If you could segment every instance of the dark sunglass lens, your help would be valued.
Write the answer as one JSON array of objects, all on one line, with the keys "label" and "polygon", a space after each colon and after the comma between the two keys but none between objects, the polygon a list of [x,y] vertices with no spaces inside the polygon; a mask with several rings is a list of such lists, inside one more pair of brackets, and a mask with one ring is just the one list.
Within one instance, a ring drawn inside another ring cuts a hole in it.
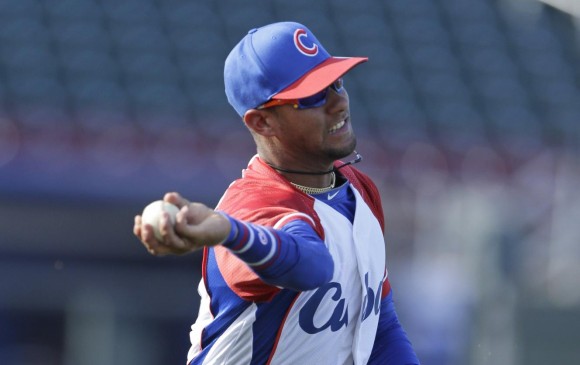
[{"label": "dark sunglass lens", "polygon": [[299,101],[299,105],[304,108],[307,108],[314,107],[322,105],[326,97],[326,90],[323,90],[323,91],[308,97],[300,99]]}]

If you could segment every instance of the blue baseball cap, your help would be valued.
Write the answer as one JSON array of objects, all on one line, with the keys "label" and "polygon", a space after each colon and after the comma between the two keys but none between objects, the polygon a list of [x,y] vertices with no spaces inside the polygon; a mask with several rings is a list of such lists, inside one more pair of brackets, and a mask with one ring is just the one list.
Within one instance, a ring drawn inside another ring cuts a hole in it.
[{"label": "blue baseball cap", "polygon": [[225,91],[229,102],[241,117],[247,110],[256,108],[271,99],[292,100],[310,96],[324,89],[355,66],[369,59],[365,57],[332,57],[308,28],[296,22],[280,22],[253,29],[235,46],[226,59],[224,70]]}]

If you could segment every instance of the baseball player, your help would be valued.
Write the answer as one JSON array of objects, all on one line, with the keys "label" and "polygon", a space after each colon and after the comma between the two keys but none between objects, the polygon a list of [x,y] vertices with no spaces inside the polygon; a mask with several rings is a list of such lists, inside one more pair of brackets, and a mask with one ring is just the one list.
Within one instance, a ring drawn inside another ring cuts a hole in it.
[{"label": "baseball player", "polygon": [[[203,276],[198,288],[201,299],[199,315],[190,332],[191,345],[187,364],[329,364],[385,364],[389,365],[420,364],[411,345],[397,318],[387,274],[384,238],[384,217],[378,190],[370,178],[351,165],[362,159],[355,151],[356,139],[352,128],[348,94],[342,76],[367,58],[357,57],[332,57],[307,27],[293,22],[280,22],[251,30],[233,49],[226,60],[224,72],[226,96],[254,138],[258,150],[240,177],[231,184],[214,210],[201,203],[192,203],[176,193],[167,193],[163,199],[180,207],[175,225],[171,225],[167,213],[161,221],[162,241],[156,240],[151,225],[142,225],[140,215],[135,218],[134,232],[153,255],[180,254],[203,248]],[[355,158],[349,162],[340,162],[354,154]]]}]

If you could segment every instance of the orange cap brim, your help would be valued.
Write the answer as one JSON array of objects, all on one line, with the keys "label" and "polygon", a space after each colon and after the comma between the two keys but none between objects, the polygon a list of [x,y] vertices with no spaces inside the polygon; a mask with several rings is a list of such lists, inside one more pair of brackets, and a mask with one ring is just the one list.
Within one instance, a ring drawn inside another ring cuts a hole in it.
[{"label": "orange cap brim", "polygon": [[331,57],[315,67],[306,74],[286,88],[273,96],[272,99],[288,100],[304,98],[312,95],[324,89],[357,65],[364,62],[368,61],[368,57],[350,57],[346,58],[338,57]]}]

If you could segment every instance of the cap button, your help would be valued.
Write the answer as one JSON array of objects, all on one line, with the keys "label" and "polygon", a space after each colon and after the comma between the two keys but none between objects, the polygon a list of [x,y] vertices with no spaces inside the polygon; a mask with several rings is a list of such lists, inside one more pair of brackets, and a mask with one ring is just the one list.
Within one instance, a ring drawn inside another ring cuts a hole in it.
[{"label": "cap button", "polygon": [[256,28],[251,29],[248,33],[249,34],[255,33],[258,29]]}]

